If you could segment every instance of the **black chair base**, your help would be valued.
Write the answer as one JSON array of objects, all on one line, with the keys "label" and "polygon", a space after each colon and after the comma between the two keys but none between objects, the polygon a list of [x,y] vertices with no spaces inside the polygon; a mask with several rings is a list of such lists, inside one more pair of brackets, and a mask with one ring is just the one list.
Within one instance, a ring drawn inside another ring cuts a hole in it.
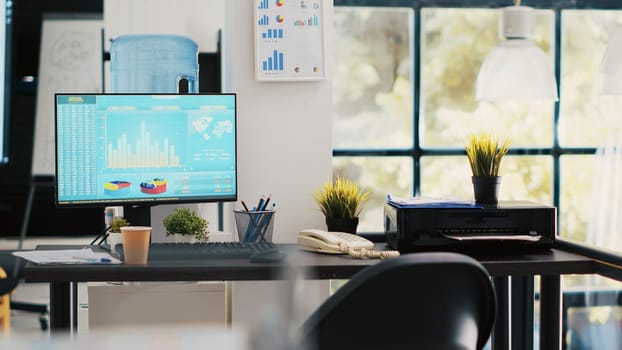
[{"label": "black chair base", "polygon": [[28,312],[39,313],[39,321],[41,330],[44,331],[49,328],[49,317],[48,305],[44,304],[39,304],[24,302],[20,302],[10,301],[10,310],[16,310]]}]

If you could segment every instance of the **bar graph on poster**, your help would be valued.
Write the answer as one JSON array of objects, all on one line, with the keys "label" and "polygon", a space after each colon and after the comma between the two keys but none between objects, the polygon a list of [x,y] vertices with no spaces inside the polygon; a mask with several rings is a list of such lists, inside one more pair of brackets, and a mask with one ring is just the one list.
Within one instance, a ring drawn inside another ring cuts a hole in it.
[{"label": "bar graph on poster", "polygon": [[255,73],[257,81],[271,81],[320,80],[325,78],[325,58],[323,20],[323,0],[255,0]]}]

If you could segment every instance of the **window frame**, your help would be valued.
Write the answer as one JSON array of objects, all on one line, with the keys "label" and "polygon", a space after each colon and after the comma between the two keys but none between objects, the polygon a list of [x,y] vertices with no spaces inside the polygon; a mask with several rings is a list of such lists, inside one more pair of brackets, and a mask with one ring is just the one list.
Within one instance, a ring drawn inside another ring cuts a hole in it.
[{"label": "window frame", "polygon": [[[413,70],[413,146],[409,148],[366,149],[334,148],[332,153],[334,157],[408,157],[413,160],[412,181],[413,195],[421,192],[421,161],[423,157],[467,155],[463,148],[439,148],[421,147],[420,124],[422,116],[420,91],[421,83],[420,67],[421,55],[421,8],[499,8],[512,5],[512,1],[503,1],[469,0],[465,1],[453,0],[421,0],[417,1],[395,0],[390,1],[376,0],[334,0],[334,7],[393,7],[412,8],[414,15],[414,32],[412,36],[413,56],[412,60]],[[563,10],[622,10],[622,4],[613,0],[588,0],[584,1],[562,0],[539,0],[521,4],[538,9],[548,9],[553,11],[554,21],[553,45],[552,49],[554,54],[554,74],[558,84],[557,88],[559,100],[554,103],[553,116],[553,141],[551,147],[513,147],[509,150],[508,155],[524,156],[547,156],[552,157],[553,182],[552,187],[552,205],[560,208],[561,186],[561,157],[567,155],[593,155],[597,153],[598,147],[564,147],[560,145],[559,138],[560,102],[562,98],[560,94],[561,58],[561,19]],[[558,223],[558,234],[562,231]],[[557,213],[559,222],[560,213],[558,209]],[[371,237],[379,233],[370,233]]]}]

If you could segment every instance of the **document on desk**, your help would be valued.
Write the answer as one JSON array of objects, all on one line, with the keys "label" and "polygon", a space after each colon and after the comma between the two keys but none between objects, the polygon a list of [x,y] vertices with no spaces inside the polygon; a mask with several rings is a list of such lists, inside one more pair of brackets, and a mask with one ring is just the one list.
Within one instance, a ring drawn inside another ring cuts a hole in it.
[{"label": "document on desk", "polygon": [[467,200],[443,198],[429,197],[399,197],[389,194],[387,197],[387,202],[399,208],[482,208],[483,206]]},{"label": "document on desk", "polygon": [[83,249],[48,250],[15,251],[12,254],[38,264],[118,264],[122,263],[120,260],[112,256],[108,253],[102,252],[94,252],[89,248],[85,248]]}]

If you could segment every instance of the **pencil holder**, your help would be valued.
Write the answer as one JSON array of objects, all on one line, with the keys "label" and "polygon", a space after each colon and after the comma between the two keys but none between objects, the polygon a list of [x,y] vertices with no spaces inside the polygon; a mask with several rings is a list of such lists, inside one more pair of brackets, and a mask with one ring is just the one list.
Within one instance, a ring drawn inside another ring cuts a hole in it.
[{"label": "pencil holder", "polygon": [[275,211],[252,211],[234,210],[236,225],[238,236],[240,242],[259,242],[264,241],[271,242],[273,233],[274,222],[273,218],[274,218]]}]

